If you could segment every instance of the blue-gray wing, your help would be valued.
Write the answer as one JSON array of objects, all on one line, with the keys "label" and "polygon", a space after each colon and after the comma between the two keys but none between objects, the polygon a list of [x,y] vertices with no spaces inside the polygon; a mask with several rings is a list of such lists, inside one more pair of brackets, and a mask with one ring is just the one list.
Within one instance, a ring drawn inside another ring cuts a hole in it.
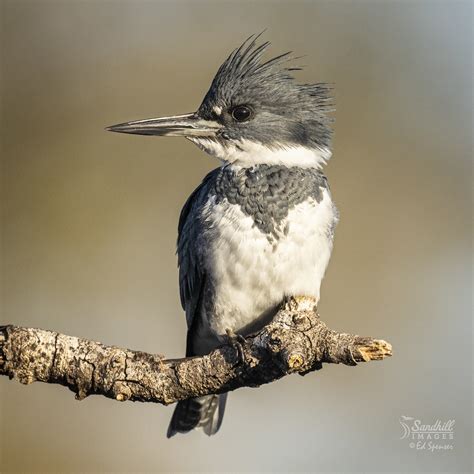
[{"label": "blue-gray wing", "polygon": [[200,248],[202,248],[202,240],[204,228],[203,209],[208,199],[210,189],[220,170],[216,169],[208,174],[199,186],[191,195],[186,202],[181,212],[178,227],[178,239],[177,248],[179,271],[179,280],[181,304],[186,313],[186,317],[188,329],[190,329],[197,311],[199,307],[206,277],[204,266],[202,264]]}]

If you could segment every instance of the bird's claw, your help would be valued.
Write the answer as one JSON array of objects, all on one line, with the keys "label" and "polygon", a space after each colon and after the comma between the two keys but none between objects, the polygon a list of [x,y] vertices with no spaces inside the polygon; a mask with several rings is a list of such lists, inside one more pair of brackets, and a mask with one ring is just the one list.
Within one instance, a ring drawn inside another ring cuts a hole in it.
[{"label": "bird's claw", "polygon": [[242,335],[238,334],[237,334],[231,329],[226,329],[226,333],[228,340],[229,344],[231,344],[236,350],[238,355],[239,361],[244,362],[245,359],[244,355],[243,344],[245,343],[245,339]]}]

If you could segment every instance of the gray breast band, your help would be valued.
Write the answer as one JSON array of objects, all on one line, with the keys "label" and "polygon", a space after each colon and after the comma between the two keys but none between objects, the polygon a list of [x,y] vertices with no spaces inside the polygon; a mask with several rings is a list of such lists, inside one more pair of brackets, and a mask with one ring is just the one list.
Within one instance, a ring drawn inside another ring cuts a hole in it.
[{"label": "gray breast band", "polygon": [[215,195],[218,203],[226,200],[231,204],[239,205],[243,213],[253,218],[256,227],[264,233],[278,238],[277,230],[279,225],[288,214],[290,209],[309,198],[313,198],[319,203],[322,199],[323,189],[328,189],[328,184],[325,176],[318,170],[311,168],[305,168],[265,165],[257,165],[251,168],[245,168],[236,170],[228,166],[221,168],[213,181],[212,191]]}]

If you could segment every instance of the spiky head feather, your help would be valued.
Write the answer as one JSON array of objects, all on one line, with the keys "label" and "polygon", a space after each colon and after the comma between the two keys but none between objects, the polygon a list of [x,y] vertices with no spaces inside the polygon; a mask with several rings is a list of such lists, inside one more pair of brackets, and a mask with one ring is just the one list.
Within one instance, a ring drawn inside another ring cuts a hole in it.
[{"label": "spiky head feather", "polygon": [[[311,148],[328,148],[330,144],[331,132],[329,124],[332,120],[327,115],[332,106],[329,94],[330,88],[326,83],[298,84],[291,73],[302,68],[286,66],[292,59],[289,52],[265,61],[261,59],[271,43],[267,42],[257,45],[257,41],[260,35],[252,35],[241,46],[234,50],[220,67],[198,111],[202,117],[219,121],[227,125],[226,136],[232,139],[249,139],[271,146],[298,144]],[[253,120],[245,123],[235,123],[231,116],[232,109],[240,105],[248,105],[254,112]]]}]

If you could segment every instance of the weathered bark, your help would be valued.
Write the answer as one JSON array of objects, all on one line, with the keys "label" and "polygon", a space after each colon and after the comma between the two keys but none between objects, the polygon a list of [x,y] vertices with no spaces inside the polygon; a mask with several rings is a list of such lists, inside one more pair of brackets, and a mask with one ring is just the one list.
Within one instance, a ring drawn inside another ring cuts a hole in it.
[{"label": "weathered bark", "polygon": [[391,355],[391,345],[385,341],[336,332],[330,329],[319,319],[314,302],[310,297],[288,298],[273,321],[256,334],[241,340],[235,339],[205,356],[170,360],[166,360],[161,356],[104,345],[100,343],[39,329],[17,327],[12,325],[0,326],[0,375],[7,375],[25,384],[37,381],[65,385],[75,392],[79,400],[96,393],[120,401],[130,400],[166,404],[193,397],[229,391],[246,386],[255,387],[278,379],[290,373],[304,374],[321,368],[322,363],[340,363],[351,365],[372,360],[379,360]]}]

